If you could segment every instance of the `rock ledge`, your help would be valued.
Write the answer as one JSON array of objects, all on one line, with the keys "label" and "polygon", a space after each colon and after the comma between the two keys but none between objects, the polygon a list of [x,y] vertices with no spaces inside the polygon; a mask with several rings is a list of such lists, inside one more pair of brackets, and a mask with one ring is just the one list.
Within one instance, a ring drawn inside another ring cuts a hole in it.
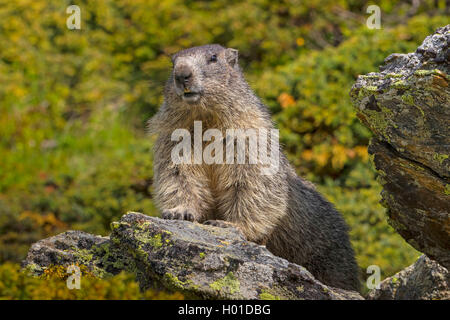
[{"label": "rock ledge", "polygon": [[69,231],[33,244],[23,265],[31,274],[40,275],[47,268],[53,265],[69,265],[75,263],[86,266],[91,272],[100,278],[116,274],[123,270],[135,273],[142,290],[154,287],[180,291],[190,298],[217,299],[363,299],[358,293],[327,286],[319,282],[303,267],[289,262],[270,253],[265,247],[246,241],[238,230],[231,228],[219,228],[186,221],[164,220],[132,212],[123,216],[120,221],[112,223],[112,232],[110,237],[102,237],[78,231]]}]

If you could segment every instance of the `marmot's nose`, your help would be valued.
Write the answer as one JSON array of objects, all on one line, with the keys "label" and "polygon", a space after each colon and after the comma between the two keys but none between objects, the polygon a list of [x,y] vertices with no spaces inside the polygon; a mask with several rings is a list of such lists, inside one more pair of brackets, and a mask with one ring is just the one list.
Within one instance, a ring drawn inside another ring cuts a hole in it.
[{"label": "marmot's nose", "polygon": [[175,74],[175,79],[178,84],[183,87],[183,86],[187,86],[189,81],[192,76],[192,72],[191,72],[190,68],[189,68],[185,66],[180,66],[182,67],[177,68]]}]

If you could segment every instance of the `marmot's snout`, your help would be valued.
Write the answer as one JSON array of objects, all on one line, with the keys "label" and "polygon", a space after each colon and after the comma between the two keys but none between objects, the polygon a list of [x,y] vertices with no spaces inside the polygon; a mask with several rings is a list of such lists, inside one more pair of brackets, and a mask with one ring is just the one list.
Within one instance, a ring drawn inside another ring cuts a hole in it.
[{"label": "marmot's snout", "polygon": [[185,65],[183,65],[175,70],[175,77],[176,85],[184,90],[185,88],[189,88],[189,83],[192,78],[192,72],[190,68]]},{"label": "marmot's snout", "polygon": [[181,96],[183,100],[191,103],[196,101],[200,98],[201,90],[197,82],[198,82],[194,74],[193,70],[188,64],[184,63],[178,63],[174,69],[174,79],[176,90],[179,96]]}]

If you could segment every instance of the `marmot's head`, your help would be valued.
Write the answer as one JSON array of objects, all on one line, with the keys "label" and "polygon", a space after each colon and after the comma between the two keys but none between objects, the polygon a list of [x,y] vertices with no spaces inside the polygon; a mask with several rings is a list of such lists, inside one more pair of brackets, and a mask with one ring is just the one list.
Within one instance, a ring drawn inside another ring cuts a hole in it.
[{"label": "marmot's head", "polygon": [[194,47],[178,52],[172,56],[173,68],[172,73],[166,86],[166,96],[183,102],[187,104],[206,103],[214,101],[220,96],[225,96],[230,93],[230,79],[235,79],[240,73],[238,62],[238,50],[225,47],[215,44],[196,47]]}]

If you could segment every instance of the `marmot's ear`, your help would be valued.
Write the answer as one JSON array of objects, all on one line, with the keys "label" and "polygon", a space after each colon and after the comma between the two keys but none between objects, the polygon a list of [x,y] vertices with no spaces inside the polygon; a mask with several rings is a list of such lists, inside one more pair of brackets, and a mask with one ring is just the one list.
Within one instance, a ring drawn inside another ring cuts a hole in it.
[{"label": "marmot's ear", "polygon": [[225,56],[228,63],[234,68],[238,66],[238,50],[236,49],[231,48],[227,48],[225,52]]},{"label": "marmot's ear", "polygon": [[172,64],[174,64],[176,59],[176,54],[173,54],[169,56]]}]

